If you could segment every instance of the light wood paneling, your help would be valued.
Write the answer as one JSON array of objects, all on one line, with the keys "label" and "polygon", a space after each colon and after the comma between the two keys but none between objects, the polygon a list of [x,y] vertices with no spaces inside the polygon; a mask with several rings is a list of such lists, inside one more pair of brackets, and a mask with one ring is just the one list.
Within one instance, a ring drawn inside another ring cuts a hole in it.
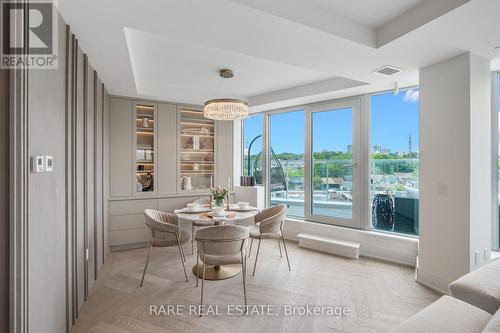
[{"label": "light wood paneling", "polygon": [[86,237],[87,235],[86,247],[88,251],[87,264],[87,293],[88,293],[95,279],[96,274],[95,269],[95,240],[96,236],[95,205],[95,164],[94,166],[95,150],[94,124],[95,118],[95,105],[94,101],[95,95],[95,74],[93,68],[89,62],[86,55],[85,60],[86,66],[85,71],[85,87],[86,105],[85,114],[86,118],[85,123],[86,128],[85,131],[86,136],[85,141],[86,146],[85,176],[86,200]]},{"label": "light wood paneling", "polygon": [[151,238],[151,232],[149,228],[144,225],[144,227],[132,229],[126,229],[114,231],[110,231],[110,246],[115,246],[127,244],[131,244],[144,243],[148,242]]},{"label": "light wood paneling", "polygon": [[85,119],[84,98],[84,54],[77,42],[75,53],[76,52],[75,70],[76,74],[75,99],[76,99],[75,130],[75,200],[76,205],[75,234],[76,242],[75,247],[77,294],[78,311],[81,307],[86,298],[85,287],[86,283],[85,240],[86,229],[85,228],[85,184],[84,180],[85,150],[85,139],[84,132],[85,128],[84,123]]},{"label": "light wood paneling", "polygon": [[157,177],[158,191],[160,195],[171,194],[176,193],[177,187],[177,119],[177,110],[176,105],[170,104],[159,103],[157,115],[158,117],[158,124],[157,128],[158,136],[157,158],[158,164],[158,175]]},{"label": "light wood paneling", "polygon": [[109,159],[110,153],[110,119],[111,99],[105,87],[104,86],[104,90],[103,119],[103,202],[103,217],[104,233],[103,237],[104,241],[103,248],[104,246],[104,256],[107,257],[109,253],[109,205],[108,201],[110,194],[110,176],[109,178],[110,163]]},{"label": "light wood paneling", "polygon": [[143,199],[139,200],[110,201],[110,216],[117,215],[143,214],[144,209],[157,209],[157,199]]},{"label": "light wood paneling", "polygon": [[131,196],[133,187],[133,153],[133,114],[132,103],[130,100],[115,98],[111,98],[111,109],[110,165],[111,197],[127,196]]},{"label": "light wood paneling", "polygon": [[[10,177],[2,177],[0,180],[0,332],[7,332],[9,329],[9,225],[10,221],[9,210],[9,199],[10,195],[9,190],[9,185]],[[9,171],[10,167],[9,148],[10,140],[9,135],[10,131],[9,122],[9,109],[10,93],[9,78],[10,72],[7,70],[0,70],[0,164],[0,168],[4,171],[6,175],[10,175]]]},{"label": "light wood paneling", "polygon": [[128,229],[142,228],[145,227],[145,222],[144,213],[140,213],[142,214],[120,215],[110,216],[110,226],[109,228],[111,232]]},{"label": "light wood paneling", "polygon": [[54,157],[54,171],[50,173],[25,173],[28,179],[27,215],[29,219],[27,234],[27,291],[27,326],[30,332],[64,332],[67,326],[66,309],[66,204],[66,187],[65,183],[66,175],[65,161],[66,157],[65,134],[66,124],[66,101],[65,97],[66,85],[65,57],[66,37],[65,25],[60,17],[55,17],[59,27],[57,36],[60,50],[58,57],[59,65],[58,69],[46,70],[29,70],[27,92],[28,100],[28,156],[49,155]]},{"label": "light wood paneling", "polygon": [[95,195],[94,200],[95,211],[94,212],[95,228],[94,232],[95,238],[95,275],[97,279],[98,274],[97,274],[104,261],[104,236],[103,213],[103,131],[103,85],[96,72],[94,75],[94,103],[95,107],[94,128],[94,136],[95,140],[94,145],[94,191]]}]

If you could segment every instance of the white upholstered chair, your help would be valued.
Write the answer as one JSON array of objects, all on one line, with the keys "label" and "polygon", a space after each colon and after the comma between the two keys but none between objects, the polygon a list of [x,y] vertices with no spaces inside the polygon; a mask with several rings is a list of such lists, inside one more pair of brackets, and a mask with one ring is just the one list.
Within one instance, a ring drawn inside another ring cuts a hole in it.
[{"label": "white upholstered chair", "polygon": [[186,260],[183,252],[182,245],[188,242],[192,235],[187,231],[180,229],[177,217],[175,214],[168,213],[150,209],[146,209],[144,213],[147,227],[148,226],[152,233],[148,254],[143,273],[140,286],[142,287],[151,252],[152,247],[167,247],[178,246],[179,251],[186,281],[188,281],[185,265]]},{"label": "white upholstered chair", "polygon": [[245,245],[245,241],[249,236],[249,232],[247,227],[234,225],[219,225],[201,229],[196,232],[195,237],[197,244],[197,271],[196,286],[198,286],[198,275],[200,275],[199,268],[200,270],[199,260],[201,260],[202,265],[202,281],[200,305],[203,305],[203,297],[205,274],[207,265],[211,266],[237,264],[241,264],[242,268],[244,303],[247,304],[246,291],[246,264]]},{"label": "white upholstered chair", "polygon": [[[196,234],[195,233],[195,228],[198,227],[206,227],[215,225],[214,221],[210,220],[211,221],[193,221],[192,226],[192,235]],[[199,205],[203,205],[210,204],[211,201],[210,198],[201,198],[194,201],[192,202],[194,203],[198,203]],[[194,236],[191,241],[192,249],[192,254],[194,254]]]},{"label": "white upholstered chair", "polygon": [[291,270],[289,259],[286,246],[283,235],[283,226],[286,216],[287,206],[281,203],[280,205],[274,206],[264,210],[256,215],[254,218],[255,225],[249,227],[249,233],[251,240],[249,255],[250,257],[254,238],[258,240],[258,246],[254,264],[254,267],[252,275],[255,275],[255,272],[262,238],[263,239],[277,239],[281,258],[282,254],[280,240],[282,240],[287,260],[289,271]]}]

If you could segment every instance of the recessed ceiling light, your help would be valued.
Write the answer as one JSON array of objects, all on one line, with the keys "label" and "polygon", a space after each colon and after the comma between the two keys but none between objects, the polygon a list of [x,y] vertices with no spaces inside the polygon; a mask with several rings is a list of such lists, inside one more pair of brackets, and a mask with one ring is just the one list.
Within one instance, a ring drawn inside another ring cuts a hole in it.
[{"label": "recessed ceiling light", "polygon": [[373,71],[373,73],[384,76],[391,76],[403,70],[394,66],[387,65]]}]

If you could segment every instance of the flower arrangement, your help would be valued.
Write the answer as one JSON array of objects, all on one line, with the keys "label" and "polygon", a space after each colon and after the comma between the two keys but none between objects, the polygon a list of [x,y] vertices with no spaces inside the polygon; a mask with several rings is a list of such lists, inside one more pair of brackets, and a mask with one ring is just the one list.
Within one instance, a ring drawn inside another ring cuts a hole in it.
[{"label": "flower arrangement", "polygon": [[217,206],[222,206],[225,198],[227,197],[229,193],[229,189],[219,186],[211,188],[211,192]]}]

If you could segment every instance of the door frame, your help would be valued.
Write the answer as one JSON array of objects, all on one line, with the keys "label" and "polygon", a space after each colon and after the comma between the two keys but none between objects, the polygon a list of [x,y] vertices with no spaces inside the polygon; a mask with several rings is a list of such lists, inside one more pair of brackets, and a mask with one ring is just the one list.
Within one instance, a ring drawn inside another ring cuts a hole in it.
[{"label": "door frame", "polygon": [[[364,182],[363,177],[364,173],[363,170],[362,149],[363,147],[361,134],[362,124],[362,97],[358,96],[356,97],[312,104],[304,108],[306,120],[305,127],[305,164],[304,168],[305,186],[304,218],[307,220],[359,229],[363,227],[362,221],[364,196],[362,191]],[[313,113],[337,110],[347,108],[352,108],[352,149],[353,173],[352,190],[353,192],[352,219],[344,219],[313,214],[313,185],[312,187],[313,171]]]}]

